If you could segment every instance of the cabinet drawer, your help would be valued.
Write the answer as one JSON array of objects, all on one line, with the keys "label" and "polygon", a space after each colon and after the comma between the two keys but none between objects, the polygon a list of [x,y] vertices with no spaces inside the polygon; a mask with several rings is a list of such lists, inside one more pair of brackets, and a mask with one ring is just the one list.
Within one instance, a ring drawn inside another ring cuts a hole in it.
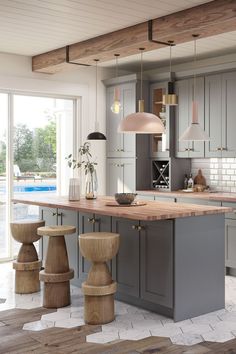
[{"label": "cabinet drawer", "polygon": [[195,204],[204,205],[219,206],[219,207],[221,206],[221,202],[209,200],[195,198],[191,198],[185,197],[187,198],[182,197],[178,197],[177,200],[177,202],[182,203],[186,203]]},{"label": "cabinet drawer", "polygon": [[233,211],[225,214],[225,218],[228,219],[235,219],[236,221],[236,203],[227,202],[223,202],[222,205],[224,207],[229,207],[233,209]]},{"label": "cabinet drawer", "polygon": [[172,197],[168,197],[167,195],[167,197],[163,196],[159,197],[161,196],[156,196],[155,194],[155,201],[166,202],[176,202],[176,198]]}]

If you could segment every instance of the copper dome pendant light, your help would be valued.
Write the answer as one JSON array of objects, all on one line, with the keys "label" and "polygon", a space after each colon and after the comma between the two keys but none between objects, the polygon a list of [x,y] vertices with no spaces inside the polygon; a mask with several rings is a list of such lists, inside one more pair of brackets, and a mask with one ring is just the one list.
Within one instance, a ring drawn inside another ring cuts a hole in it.
[{"label": "copper dome pendant light", "polygon": [[168,40],[170,53],[169,58],[169,66],[170,76],[170,80],[168,83],[168,90],[167,94],[164,94],[163,97],[162,102],[163,100],[163,105],[174,106],[178,105],[178,97],[174,92],[174,87],[172,70],[172,47],[175,46],[174,41],[169,41]]},{"label": "copper dome pendant light", "polygon": [[210,139],[207,133],[203,130],[198,121],[198,103],[196,100],[196,57],[197,59],[196,50],[196,41],[199,35],[196,34],[192,35],[192,36],[194,40],[194,76],[193,91],[192,112],[192,120],[191,125],[187,128],[179,139],[181,141],[209,141]]},{"label": "copper dome pendant light", "polygon": [[146,48],[138,48],[141,52],[141,76],[140,81],[141,91],[139,103],[139,111],[135,113],[130,114],[123,119],[121,121],[118,127],[118,132],[126,133],[147,134],[152,134],[163,133],[165,130],[163,123],[160,118],[155,115],[151,113],[144,112],[143,88],[143,50]]},{"label": "copper dome pendant light", "polygon": [[106,140],[106,136],[103,133],[99,132],[99,124],[97,118],[97,93],[98,89],[97,88],[98,80],[97,76],[98,76],[97,70],[97,66],[99,59],[94,59],[94,60],[96,64],[96,92],[95,96],[96,96],[95,102],[96,100],[95,107],[95,131],[91,133],[87,136],[87,140]]}]

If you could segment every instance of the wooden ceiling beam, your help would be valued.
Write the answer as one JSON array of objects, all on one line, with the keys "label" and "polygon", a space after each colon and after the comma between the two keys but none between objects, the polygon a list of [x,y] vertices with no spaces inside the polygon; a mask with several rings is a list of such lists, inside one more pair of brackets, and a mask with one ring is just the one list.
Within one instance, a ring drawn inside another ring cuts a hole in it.
[{"label": "wooden ceiling beam", "polygon": [[[172,39],[177,44],[192,41],[192,34],[199,34],[201,39],[219,34],[236,30],[236,0],[215,0],[210,2],[185,10],[152,20],[153,32],[152,30],[153,39],[162,42],[167,42]],[[136,25],[76,43],[69,46],[69,61],[85,65],[94,65],[94,59],[98,59],[102,62],[108,61],[113,59],[116,53],[120,54],[120,57],[126,57],[138,53],[138,48],[143,47],[148,51],[163,47],[165,44],[151,42],[148,33],[148,21]],[[32,57],[32,70],[36,72],[50,73],[54,73],[63,69],[67,64],[66,46],[58,49]]]}]

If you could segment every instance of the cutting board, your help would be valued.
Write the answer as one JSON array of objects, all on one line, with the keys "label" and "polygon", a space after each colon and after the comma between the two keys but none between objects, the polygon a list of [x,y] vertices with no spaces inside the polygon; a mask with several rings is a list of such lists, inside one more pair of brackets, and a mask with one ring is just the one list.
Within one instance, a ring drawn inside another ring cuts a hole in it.
[{"label": "cutting board", "polygon": [[198,173],[194,179],[194,184],[206,186],[206,180],[204,176],[203,177],[202,172],[200,168],[198,171]]}]

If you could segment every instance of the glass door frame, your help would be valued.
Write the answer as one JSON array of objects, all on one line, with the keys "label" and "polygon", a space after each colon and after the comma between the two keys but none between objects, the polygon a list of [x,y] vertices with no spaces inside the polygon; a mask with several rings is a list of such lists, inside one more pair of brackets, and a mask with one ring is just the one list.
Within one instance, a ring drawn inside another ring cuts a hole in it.
[{"label": "glass door frame", "polygon": [[[73,100],[73,138],[73,155],[76,156],[78,151],[78,148],[81,143],[81,117],[82,97],[78,96],[73,96],[46,94],[42,92],[19,91],[13,90],[6,90],[0,89],[0,93],[7,94],[8,109],[6,140],[6,221],[6,232],[8,236],[7,242],[9,251],[8,256],[0,259],[0,263],[13,260],[14,259],[13,248],[12,246],[13,242],[11,235],[10,228],[10,223],[13,217],[12,204],[14,182],[13,177],[14,151],[13,151],[14,117],[14,95],[41,97],[58,99]],[[56,177],[60,179],[60,174]],[[58,184],[60,189],[60,182],[59,184]]]}]

